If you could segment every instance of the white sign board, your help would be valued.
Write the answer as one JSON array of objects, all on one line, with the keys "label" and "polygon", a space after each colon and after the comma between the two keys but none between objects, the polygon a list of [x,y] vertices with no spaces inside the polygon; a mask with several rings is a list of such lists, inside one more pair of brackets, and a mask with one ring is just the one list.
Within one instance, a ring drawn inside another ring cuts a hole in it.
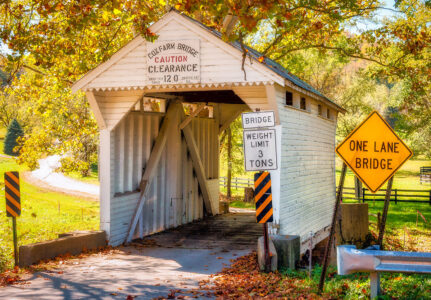
[{"label": "white sign board", "polygon": [[259,130],[243,130],[243,139],[245,163],[245,171],[257,171],[278,170],[277,162],[276,131],[275,129],[261,129]]},{"label": "white sign board", "polygon": [[157,41],[153,43],[147,43],[147,79],[151,85],[168,84],[199,83],[201,79],[200,76],[200,40],[182,40],[180,41]]},{"label": "white sign board", "polygon": [[275,125],[275,116],[274,111],[260,111],[258,112],[243,113],[242,116],[242,121],[243,129],[261,128],[264,127],[274,127]]}]

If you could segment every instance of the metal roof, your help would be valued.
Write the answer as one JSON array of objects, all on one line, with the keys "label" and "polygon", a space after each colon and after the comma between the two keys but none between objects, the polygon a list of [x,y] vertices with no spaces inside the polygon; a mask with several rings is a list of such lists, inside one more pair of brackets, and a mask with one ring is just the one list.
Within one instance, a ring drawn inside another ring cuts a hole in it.
[{"label": "metal roof", "polygon": [[[288,80],[297,86],[305,90],[325,99],[334,105],[342,111],[346,110],[340,106],[313,87],[309,84],[292,74],[286,69],[282,66],[273,60],[264,56],[256,50],[246,45],[243,45],[246,50],[247,48],[249,56],[257,61],[261,63],[274,72],[284,78]],[[214,29],[207,26],[197,20],[190,17],[174,9],[171,10],[174,11],[190,20],[203,28],[212,34],[216,36],[221,39],[222,38],[222,34]],[[232,42],[227,42],[231,45],[241,51],[243,51],[242,45],[237,41]],[[260,61],[259,61],[259,57],[262,60],[262,56],[264,61]]]}]

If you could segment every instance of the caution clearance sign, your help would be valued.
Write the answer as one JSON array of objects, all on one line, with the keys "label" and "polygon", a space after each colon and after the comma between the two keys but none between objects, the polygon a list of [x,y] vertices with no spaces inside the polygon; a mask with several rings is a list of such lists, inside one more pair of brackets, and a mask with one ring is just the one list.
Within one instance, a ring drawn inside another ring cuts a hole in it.
[{"label": "caution clearance sign", "polygon": [[400,139],[390,126],[377,111],[374,111],[340,143],[336,150],[336,152],[356,175],[368,188],[373,193],[377,192],[389,178],[391,178],[394,174],[413,154],[406,144]]},{"label": "caution clearance sign", "polygon": [[6,205],[7,217],[17,217],[21,215],[20,195],[19,172],[5,172],[4,176],[5,182],[5,191]]}]

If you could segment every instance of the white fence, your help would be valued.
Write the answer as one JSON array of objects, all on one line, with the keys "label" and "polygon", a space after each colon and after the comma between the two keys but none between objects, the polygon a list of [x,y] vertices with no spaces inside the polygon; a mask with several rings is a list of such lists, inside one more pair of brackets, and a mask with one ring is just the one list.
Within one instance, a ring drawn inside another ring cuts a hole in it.
[{"label": "white fence", "polygon": [[[233,177],[231,180],[231,188],[237,189],[249,187],[253,187],[254,185],[254,180],[249,178],[243,178]],[[219,181],[220,186],[225,187],[227,187],[227,177],[221,177],[220,176]]]}]

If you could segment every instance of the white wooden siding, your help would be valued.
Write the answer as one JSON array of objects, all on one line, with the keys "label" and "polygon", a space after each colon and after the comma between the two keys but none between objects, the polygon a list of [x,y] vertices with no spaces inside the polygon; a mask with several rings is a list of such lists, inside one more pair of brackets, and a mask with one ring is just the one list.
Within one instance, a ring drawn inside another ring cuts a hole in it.
[{"label": "white wooden siding", "polygon": [[234,87],[233,90],[250,108],[251,110],[255,111],[256,109],[265,110],[269,110],[270,108],[267,98],[266,90],[265,86],[247,86],[245,87],[241,86],[239,87]]},{"label": "white wooden siding", "polygon": [[[169,132],[166,146],[161,157],[155,178],[152,183],[134,236],[147,235],[203,218],[204,214],[202,197],[199,193],[198,182],[195,176],[191,160],[179,129]],[[110,226],[105,226],[110,237],[110,244],[117,245],[123,242],[139,196],[138,188],[140,180],[162,120],[162,115],[131,112],[118,124],[111,136],[113,147],[110,163],[113,167],[110,176],[114,178],[111,182],[112,191],[110,198],[104,197],[102,201],[110,201],[109,209],[110,213]],[[218,202],[218,162],[219,156],[218,133],[218,119],[194,118],[189,125],[192,129],[206,173],[206,177],[211,186],[211,199]],[[179,115],[173,121],[180,124]]]},{"label": "white wooden siding", "polygon": [[124,91],[120,92],[94,92],[94,96],[96,100],[103,118],[108,129],[113,129],[118,123],[125,115],[134,105],[139,99],[141,99],[144,93],[143,91]]},{"label": "white wooden siding", "polygon": [[[215,37],[193,26],[186,26],[187,21],[182,18],[173,17],[155,32],[159,35],[158,41],[169,40],[178,40],[181,36],[181,40],[196,39],[200,39],[201,77],[201,84],[222,83],[234,83],[267,82],[276,80],[280,80],[278,75],[271,74],[272,72],[268,70],[264,72],[261,69],[265,67],[261,66],[257,67],[260,63],[247,59],[245,64],[246,78],[242,68],[242,58],[240,52],[228,45],[222,43],[223,47],[214,43]],[[150,85],[146,77],[147,60],[146,51],[147,42],[143,39],[125,55],[106,70],[91,81],[86,88],[95,89],[101,88],[142,87]]]},{"label": "white wooden siding", "polygon": [[[317,232],[330,225],[333,205],[335,200],[335,159],[334,155],[336,122],[317,116],[317,108],[311,107],[311,112],[302,111],[293,107],[285,107],[285,90],[277,87],[277,95],[280,119],[282,126],[281,189],[280,210],[280,234],[284,235],[289,234],[301,235],[301,241],[307,238],[310,231]],[[298,99],[299,95],[294,92],[294,100]]]}]

